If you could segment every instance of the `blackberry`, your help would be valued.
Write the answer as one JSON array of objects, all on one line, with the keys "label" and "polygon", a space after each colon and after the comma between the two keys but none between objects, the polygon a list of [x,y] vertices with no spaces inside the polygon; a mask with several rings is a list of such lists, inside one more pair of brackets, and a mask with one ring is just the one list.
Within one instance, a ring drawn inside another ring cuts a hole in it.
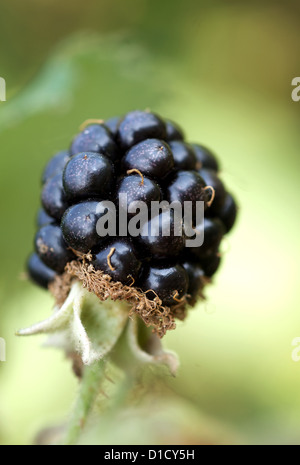
[{"label": "blackberry", "polygon": [[211,215],[218,215],[220,212],[224,204],[226,196],[226,191],[223,183],[219,177],[217,176],[216,172],[210,169],[202,169],[198,171],[200,175],[207,185],[213,187],[214,191],[214,199],[210,208],[208,212]]},{"label": "blackberry", "polygon": [[188,144],[177,140],[169,142],[170,147],[172,151],[174,159],[174,164],[176,169],[187,170],[196,170],[197,164],[197,160],[196,155],[192,147]]},{"label": "blackberry", "polygon": [[46,166],[43,173],[42,178],[42,184],[44,184],[50,179],[57,174],[62,172],[67,162],[70,158],[70,154],[69,151],[61,151],[52,157]]},{"label": "blackberry", "polygon": [[165,177],[170,173],[174,166],[174,159],[169,145],[162,140],[156,139],[147,139],[135,145],[127,152],[122,161],[122,166],[125,171],[135,169],[139,170],[141,173],[154,179],[160,179]]},{"label": "blackberry", "polygon": [[[202,294],[206,283],[218,270],[221,260],[219,251],[222,239],[232,228],[236,220],[237,206],[235,199],[227,190],[219,175],[219,162],[211,151],[202,145],[188,143],[181,128],[174,122],[147,111],[132,111],[122,117],[113,117],[103,122],[99,120],[88,120],[71,142],[69,151],[58,152],[48,163],[42,175],[42,206],[37,217],[38,231],[35,238],[35,253],[30,258],[27,265],[28,273],[32,280],[44,288],[59,275],[55,283],[72,267],[81,267],[90,279],[104,279],[107,286],[120,291],[120,284],[128,286],[137,294],[139,308],[146,302],[152,309],[148,315],[157,308],[157,295],[165,306],[170,307],[170,318],[184,315],[186,303],[193,305]],[[188,235],[185,202],[191,205],[190,231]],[[199,201],[203,202],[204,220],[199,222],[197,207]],[[203,232],[204,236],[203,245],[196,241]],[[124,214],[123,209],[128,210],[129,206],[138,208]],[[101,270],[108,278],[96,271]],[[163,320],[159,312],[159,322]]]},{"label": "blackberry", "polygon": [[114,139],[118,138],[117,137],[118,131],[118,127],[121,120],[121,118],[119,117],[112,117],[105,121],[105,125],[109,130]]},{"label": "blackberry", "polygon": [[62,173],[58,173],[53,177],[48,180],[44,186],[42,191],[42,195],[41,199],[43,207],[47,214],[59,221],[62,217],[65,211],[69,206],[65,192],[63,186]]},{"label": "blackberry", "polygon": [[92,124],[84,128],[74,139],[71,145],[70,151],[71,155],[75,155],[82,152],[91,152],[100,153],[106,155],[111,161],[115,162],[119,157],[119,150],[115,142],[111,133],[107,127],[103,124]]},{"label": "blackberry", "polygon": [[105,155],[91,152],[82,152],[72,157],[65,167],[63,174],[63,186],[68,199],[74,200],[78,200],[96,196],[100,198],[107,196],[107,192],[111,190],[113,177],[113,167],[110,161]]},{"label": "blackberry", "polygon": [[220,244],[223,237],[225,233],[225,229],[222,221],[217,218],[213,219],[209,218],[204,218],[203,224],[195,226],[195,230],[197,233],[197,230],[204,232],[204,241],[202,245],[195,248],[191,247],[191,252],[195,254],[199,259],[204,258],[210,255],[214,252],[218,250]]},{"label": "blackberry", "polygon": [[36,253],[33,253],[29,258],[27,262],[27,271],[30,278],[33,282],[42,287],[47,289],[49,284],[53,281],[56,276],[56,272],[51,269],[45,265]]},{"label": "blackberry", "polygon": [[149,221],[142,225],[140,236],[136,237],[144,257],[147,257],[157,259],[162,259],[168,257],[176,257],[181,252],[185,245],[185,241],[182,220],[178,221],[172,209],[167,209],[150,219]]},{"label": "blackberry", "polygon": [[188,301],[192,304],[197,298],[197,297],[203,288],[205,283],[204,278],[205,274],[203,269],[199,263],[190,260],[186,260],[180,264],[184,268],[187,273],[189,280],[189,285],[187,290],[188,298],[187,296]]},{"label": "blackberry", "polygon": [[72,248],[83,253],[88,253],[99,241],[99,237],[97,233],[97,222],[101,215],[100,213],[97,213],[98,201],[82,201],[84,202],[71,206],[65,213],[61,222],[61,229],[66,243]]},{"label": "blackberry", "polygon": [[153,113],[145,111],[132,111],[125,116],[121,121],[119,125],[117,138],[120,145],[123,150],[126,150],[141,141],[151,138],[155,138],[165,140],[166,138],[166,126],[164,121],[158,116]]},{"label": "blackberry", "polygon": [[143,291],[147,293],[147,297],[152,300],[157,296],[161,299],[164,305],[171,306],[178,304],[180,301],[187,293],[189,281],[188,280],[188,274],[180,264],[169,266],[170,265],[160,266],[151,265],[146,267],[143,275],[140,281],[140,286]]},{"label": "blackberry", "polygon": [[198,163],[198,169],[210,169],[217,172],[219,171],[219,164],[217,159],[213,153],[210,150],[203,146],[198,144],[192,144]]},{"label": "blackberry", "polygon": [[59,226],[50,224],[42,227],[37,233],[35,237],[35,248],[36,252],[42,261],[46,266],[59,273],[63,272],[65,267],[68,262],[75,258],[74,254],[69,249],[63,238],[62,232]]},{"label": "blackberry", "polygon": [[219,253],[213,253],[213,254],[201,260],[201,266],[204,272],[205,276],[211,278],[217,271],[221,263],[221,257]]},{"label": "blackberry", "polygon": [[223,223],[225,227],[226,233],[228,233],[232,228],[236,220],[237,214],[237,206],[234,197],[229,193],[227,193],[225,199],[224,203],[220,211],[219,212],[219,217]]},{"label": "blackberry", "polygon": [[133,217],[134,213],[128,211],[131,203],[133,207],[134,202],[144,202],[150,209],[152,201],[160,201],[161,197],[161,190],[158,184],[154,181],[144,176],[137,174],[130,174],[132,175],[125,176],[119,181],[116,192],[115,197],[116,202],[121,198],[120,196],[126,194],[127,198],[126,205],[123,206],[128,212],[128,217]]},{"label": "blackberry", "polygon": [[129,241],[117,239],[109,242],[108,244],[98,246],[92,251],[93,255],[92,264],[96,270],[100,270],[112,277],[114,281],[119,281],[126,285],[134,284],[139,274],[142,265],[141,261],[137,258],[133,247]]},{"label": "blackberry", "polygon": [[184,139],[184,135],[183,131],[180,127],[180,126],[175,123],[175,122],[168,120],[166,122],[166,133],[167,141],[183,141]]},{"label": "blackberry", "polygon": [[206,195],[204,189],[206,186],[205,182],[201,176],[195,171],[179,170],[173,177],[170,181],[166,189],[166,198],[170,203],[179,201],[182,205],[185,202],[192,202],[192,213],[194,218],[196,214],[197,201],[205,201]]},{"label": "blackberry", "polygon": [[36,223],[38,227],[40,227],[50,223],[56,223],[56,220],[52,217],[46,213],[46,211],[42,208],[40,208],[37,215],[36,219]]}]

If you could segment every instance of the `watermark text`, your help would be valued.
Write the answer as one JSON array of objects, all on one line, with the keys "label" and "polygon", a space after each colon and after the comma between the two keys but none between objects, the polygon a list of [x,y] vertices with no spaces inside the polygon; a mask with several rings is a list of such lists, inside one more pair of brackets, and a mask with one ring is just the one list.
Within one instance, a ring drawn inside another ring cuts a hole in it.
[{"label": "watermark text", "polygon": [[300,337],[295,337],[292,341],[292,343],[291,343],[294,348],[291,355],[294,362],[299,362],[300,360]]},{"label": "watermark text", "polygon": [[142,236],[184,236],[186,239],[186,247],[200,247],[204,241],[204,201],[199,201],[193,202],[184,200],[183,204],[177,201],[170,203],[166,201],[152,201],[150,208],[145,202],[141,201],[128,202],[127,194],[119,194],[119,204],[117,209],[115,203],[111,201],[102,201],[98,203],[96,212],[99,217],[96,227],[97,234],[101,237],[110,236],[114,238],[119,230],[118,236],[129,236],[133,237]]},{"label": "watermark text", "polygon": [[6,82],[4,78],[0,77],[0,101],[4,102],[5,100],[6,102]]},{"label": "watermark text", "polygon": [[292,81],[292,85],[294,88],[291,95],[294,102],[299,102],[300,100],[300,77],[294,77]]},{"label": "watermark text", "polygon": [[6,343],[4,339],[0,337],[0,362],[5,362],[6,360]]}]

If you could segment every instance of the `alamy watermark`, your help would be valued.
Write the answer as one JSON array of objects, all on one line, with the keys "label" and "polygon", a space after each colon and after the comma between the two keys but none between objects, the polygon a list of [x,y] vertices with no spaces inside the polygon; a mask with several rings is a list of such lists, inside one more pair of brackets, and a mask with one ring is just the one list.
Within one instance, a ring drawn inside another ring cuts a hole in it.
[{"label": "alamy watermark", "polygon": [[6,360],[6,343],[4,339],[0,337],[0,362],[5,362]]},{"label": "alamy watermark", "polygon": [[0,101],[4,102],[5,100],[6,102],[6,82],[4,78],[0,77]]},{"label": "alamy watermark", "polygon": [[128,202],[127,194],[120,194],[118,209],[113,201],[102,201],[98,203],[96,213],[99,218],[96,225],[97,234],[101,237],[115,237],[118,230],[118,236],[124,237],[129,236],[133,237],[142,236],[184,236],[186,240],[185,247],[200,247],[204,241],[204,201],[185,201],[182,203],[178,201],[174,201],[170,203],[166,201],[152,201],[150,207],[145,202],[141,201]]},{"label": "alamy watermark", "polygon": [[300,360],[300,337],[295,337],[292,341],[292,343],[291,343],[294,348],[291,355],[293,361],[295,362],[299,362]]},{"label": "alamy watermark", "polygon": [[300,100],[300,77],[294,77],[292,81],[292,86],[295,87],[292,92],[291,96],[293,101],[295,102],[299,102]]}]

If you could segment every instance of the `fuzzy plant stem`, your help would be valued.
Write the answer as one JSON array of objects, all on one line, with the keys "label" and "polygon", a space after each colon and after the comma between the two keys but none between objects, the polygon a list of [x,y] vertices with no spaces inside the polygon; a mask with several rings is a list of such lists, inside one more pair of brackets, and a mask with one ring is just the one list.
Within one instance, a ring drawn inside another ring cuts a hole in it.
[{"label": "fuzzy plant stem", "polygon": [[92,409],[99,392],[102,381],[103,382],[105,375],[105,363],[102,359],[101,361],[93,364],[93,365],[85,367],[82,380],[81,381],[78,397],[74,408],[74,412],[69,423],[64,442],[65,445],[76,445],[79,439],[81,433],[86,423],[89,414]]}]

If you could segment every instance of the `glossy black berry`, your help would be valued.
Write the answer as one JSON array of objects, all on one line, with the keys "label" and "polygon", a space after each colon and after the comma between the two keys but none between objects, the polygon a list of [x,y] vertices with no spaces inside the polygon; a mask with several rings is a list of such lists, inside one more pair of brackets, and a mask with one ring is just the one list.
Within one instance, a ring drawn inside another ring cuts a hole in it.
[{"label": "glossy black berry", "polygon": [[41,287],[47,289],[49,284],[53,281],[56,276],[55,272],[44,264],[36,253],[33,253],[29,258],[27,262],[27,272],[31,280],[35,283]]},{"label": "glossy black berry", "polygon": [[69,205],[65,193],[63,186],[62,177],[62,173],[58,173],[53,177],[49,179],[43,187],[41,199],[44,210],[53,218],[59,221],[68,207]]},{"label": "glossy black berry", "polygon": [[112,135],[107,127],[103,124],[91,124],[75,137],[71,145],[70,151],[71,155],[75,155],[79,153],[86,152],[93,152],[100,153],[106,155],[112,162],[116,161],[119,157],[119,151],[118,147],[115,142]]},{"label": "glossy black berry", "polygon": [[156,259],[161,259],[167,257],[175,257],[180,254],[185,244],[185,239],[181,215],[177,215],[172,209],[167,209],[158,214],[142,225],[140,236],[137,237],[137,242],[143,256]]},{"label": "glossy black berry", "polygon": [[203,146],[198,144],[192,144],[192,146],[195,152],[197,160],[199,164],[198,169],[209,169],[213,170],[217,172],[219,171],[219,164],[217,159],[213,153],[210,150]]},{"label": "glossy black berry", "polygon": [[135,145],[127,152],[122,161],[122,166],[124,171],[135,169],[139,170],[142,174],[154,179],[161,179],[167,176],[172,170],[174,166],[174,159],[169,145],[164,141],[156,139],[147,139]]},{"label": "glossy black berry", "polygon": [[59,273],[62,273],[67,263],[75,258],[74,254],[69,249],[63,238],[61,230],[59,226],[50,224],[42,227],[37,233],[35,239],[35,249],[40,258],[46,266]]},{"label": "glossy black berry", "polygon": [[218,216],[224,224],[226,232],[227,233],[231,230],[235,223],[237,215],[237,205],[234,198],[233,197],[230,193],[227,193],[226,196],[225,201],[223,206],[219,212]]},{"label": "glossy black berry", "polygon": [[217,252],[206,258],[201,260],[201,267],[202,267],[206,277],[207,277],[211,278],[217,271],[218,270],[221,263],[221,258],[220,256]]},{"label": "glossy black berry", "polygon": [[69,151],[60,151],[50,159],[44,170],[42,177],[42,183],[44,184],[51,178],[57,174],[62,172],[66,164],[70,158],[70,154]]},{"label": "glossy black berry", "polygon": [[70,201],[85,199],[93,197],[104,199],[108,199],[112,186],[114,172],[112,164],[108,158],[105,155],[91,152],[82,152],[72,157],[65,167],[63,175],[63,184],[67,197]]},{"label": "glossy black berry", "polygon": [[40,227],[50,223],[56,223],[56,220],[52,217],[46,213],[46,211],[42,208],[40,208],[37,215],[36,222],[37,226]]},{"label": "glossy black berry", "polygon": [[226,196],[226,192],[224,184],[218,176],[215,171],[207,169],[199,170],[199,174],[204,180],[207,186],[213,187],[215,196],[213,201],[211,205],[208,210],[209,215],[213,216],[214,215],[218,215],[222,208],[224,204]]},{"label": "glossy black berry", "polygon": [[102,215],[97,209],[99,202],[95,201],[84,201],[72,206],[66,211],[62,219],[61,226],[62,233],[67,245],[79,252],[87,253],[99,242],[100,238],[97,232],[97,221]]},{"label": "glossy black berry", "polygon": [[200,292],[204,286],[204,278],[205,274],[202,268],[198,263],[191,261],[186,260],[181,264],[187,273],[189,280],[189,284],[187,292],[188,296],[188,300],[192,305],[196,299]]},{"label": "glossy black berry", "polygon": [[[70,270],[65,268],[69,262],[76,260],[77,265],[86,267],[87,274],[94,271],[91,265],[113,278],[106,283],[117,281],[146,292],[147,297],[153,299],[157,294],[168,307],[180,306],[170,312],[171,326],[173,316],[179,318],[185,314],[184,306],[187,301],[191,306],[201,297],[204,286],[218,269],[220,262],[219,250],[224,235],[233,227],[237,213],[236,201],[218,176],[219,164],[214,154],[202,145],[188,143],[181,128],[177,123],[151,112],[138,110],[129,112],[123,117],[114,117],[106,120],[90,119],[83,124],[81,132],[74,137],[69,151],[59,152],[47,164],[42,177],[42,206],[37,217],[38,230],[35,240],[35,253],[28,262],[28,273],[36,283],[46,287],[56,274],[60,275]],[[93,277],[101,279],[102,274],[98,273]],[[202,234],[205,240],[201,245]]]},{"label": "glossy black berry", "polygon": [[93,254],[93,259],[92,264],[96,270],[100,270],[112,277],[113,280],[121,282],[126,285],[133,285],[138,277],[142,264],[140,260],[136,257],[134,249],[130,242],[127,240],[118,239],[116,240],[112,240],[104,245],[97,246],[92,252]]},{"label": "glossy black berry", "polygon": [[192,147],[188,144],[184,142],[178,140],[169,142],[170,147],[172,151],[174,160],[174,165],[176,169],[185,170],[196,170],[197,166],[197,161],[195,153]]},{"label": "glossy black berry", "polygon": [[165,140],[166,138],[166,127],[164,121],[160,117],[153,113],[145,111],[140,111],[133,111],[127,114],[121,121],[118,128],[118,141],[122,149],[126,150],[139,142],[149,138],[153,138]]},{"label": "glossy black berry", "polygon": [[161,195],[161,191],[159,185],[154,181],[144,176],[140,176],[139,174],[130,174],[132,175],[125,176],[119,181],[115,197],[116,202],[120,202],[120,207],[127,211],[128,217],[129,219],[135,215],[134,211],[128,211],[134,207],[134,202],[144,202],[149,209],[152,201],[160,201]]},{"label": "glossy black berry", "polygon": [[197,205],[197,201],[205,201],[207,197],[206,192],[204,189],[206,186],[205,182],[201,176],[197,172],[184,170],[185,171],[178,171],[173,177],[166,189],[166,198],[170,203],[178,201],[183,205],[184,202],[191,202],[192,212],[193,219],[196,217]]},{"label": "glossy black berry", "polygon": [[183,131],[180,127],[179,125],[172,121],[168,120],[166,122],[166,133],[167,141],[173,141],[177,140],[180,141],[184,140],[184,135]]},{"label": "glossy black berry", "polygon": [[107,119],[104,124],[107,127],[115,140],[117,137],[118,127],[121,120],[121,117],[114,117]]},{"label": "glossy black berry", "polygon": [[225,233],[225,229],[223,223],[218,219],[204,218],[204,220],[201,224],[196,226],[195,230],[204,233],[204,241],[202,245],[198,247],[190,247],[189,250],[196,256],[200,259],[205,258],[212,254],[216,252]]},{"label": "glossy black berry", "polygon": [[152,300],[157,296],[160,298],[165,306],[172,306],[178,304],[182,298],[186,295],[189,282],[187,273],[183,267],[179,265],[167,266],[151,266],[151,265],[145,269],[140,281],[140,286],[143,291],[147,292],[147,297]]}]

